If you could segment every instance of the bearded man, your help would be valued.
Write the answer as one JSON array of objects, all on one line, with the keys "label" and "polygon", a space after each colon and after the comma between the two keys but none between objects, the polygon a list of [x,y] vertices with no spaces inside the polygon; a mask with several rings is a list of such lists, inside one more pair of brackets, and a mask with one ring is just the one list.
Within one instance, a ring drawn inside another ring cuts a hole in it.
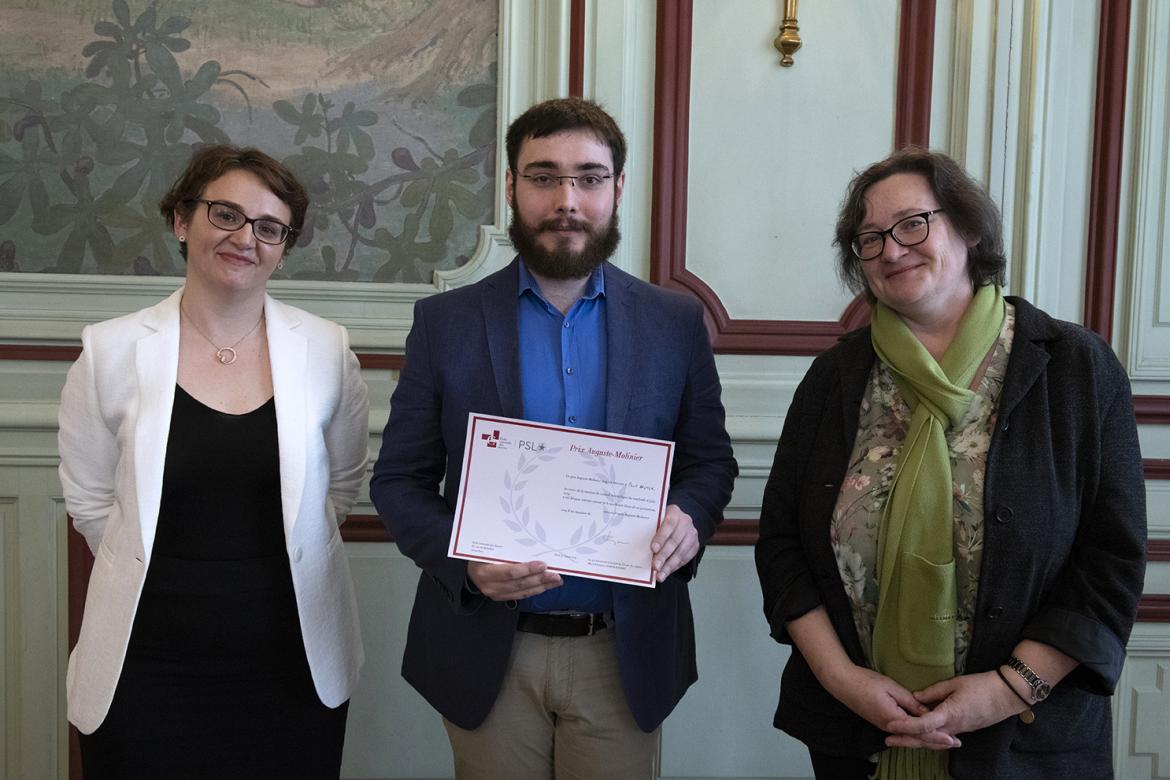
[{"label": "bearded man", "polygon": [[[371,498],[401,550],[421,568],[403,663],[403,675],[441,714],[451,742],[457,778],[654,777],[660,724],[697,677],[692,616],[687,589],[705,544],[721,520],[737,471],[725,425],[720,385],[700,306],[694,299],[645,283],[607,263],[620,240],[617,213],[625,181],[626,140],[611,116],[592,102],[571,98],[539,103],[517,118],[508,130],[506,192],[512,211],[510,235],[519,255],[508,267],[473,285],[419,301],[371,485]],[[665,516],[650,544],[656,588],[561,576],[539,560],[516,564],[470,562],[447,557],[462,468],[468,414],[475,412],[676,442]]]}]

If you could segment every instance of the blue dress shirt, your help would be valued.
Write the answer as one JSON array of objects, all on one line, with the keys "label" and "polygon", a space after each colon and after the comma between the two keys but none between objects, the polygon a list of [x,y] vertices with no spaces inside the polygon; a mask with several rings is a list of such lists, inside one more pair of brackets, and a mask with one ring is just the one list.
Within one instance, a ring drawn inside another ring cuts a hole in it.
[{"label": "blue dress shirt", "polygon": [[[604,430],[606,398],[606,313],[603,269],[599,266],[590,277],[582,296],[564,315],[544,298],[537,282],[522,261],[519,265],[518,303],[519,356],[524,418],[531,421],[599,430]],[[612,610],[611,584],[602,581],[563,575],[563,586],[520,601],[521,610],[539,612],[557,611],[608,612]]]}]

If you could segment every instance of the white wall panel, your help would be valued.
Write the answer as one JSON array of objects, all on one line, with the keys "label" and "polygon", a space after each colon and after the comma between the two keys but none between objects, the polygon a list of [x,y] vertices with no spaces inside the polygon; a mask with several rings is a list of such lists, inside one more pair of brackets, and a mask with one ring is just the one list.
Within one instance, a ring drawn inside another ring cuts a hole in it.
[{"label": "white wall panel", "polygon": [[1057,318],[1075,321],[1082,319],[1091,158],[1098,10],[1094,1],[1078,0],[1064,3],[1027,2],[1022,47],[1028,53],[1020,69],[1019,108],[1020,126],[1005,138],[1009,149],[1015,145],[1016,172],[1004,171],[1004,187],[1012,187],[1011,213],[1005,221],[1009,232],[1010,288]]},{"label": "white wall panel", "polygon": [[930,141],[931,147],[947,152],[984,183],[989,183],[994,160],[994,117],[1003,111],[1008,94],[1007,65],[1005,61],[1012,49],[999,50],[1004,27],[1010,31],[1014,1],[953,0],[936,4],[935,63],[933,74]]},{"label": "white wall panel", "polygon": [[804,745],[771,726],[779,694],[779,676],[790,651],[769,637],[751,548],[709,547],[690,590],[695,610],[699,679],[663,726],[661,775],[667,777],[786,778],[813,776]]},{"label": "white wall panel", "polygon": [[1148,480],[1146,486],[1147,514],[1149,538],[1164,540],[1170,539],[1170,480]]},{"label": "white wall panel", "polygon": [[1127,648],[1128,657],[1114,697],[1114,766],[1117,777],[1136,780],[1140,778],[1170,778],[1170,696],[1170,624],[1137,624]]},{"label": "white wall panel", "polygon": [[1138,425],[1138,434],[1141,451],[1144,458],[1165,459],[1170,458],[1170,425]]},{"label": "white wall panel", "polygon": [[[1128,128],[1122,191],[1130,194],[1123,202],[1119,244],[1122,274],[1128,271],[1129,285],[1119,284],[1122,293],[1117,315],[1125,333],[1124,360],[1134,379],[1170,382],[1170,205],[1167,194],[1170,176],[1170,53],[1166,48],[1170,37],[1170,4],[1156,0],[1134,1],[1130,40],[1131,91],[1128,96]],[[1170,393],[1170,387],[1163,385],[1160,394]]]},{"label": "white wall panel", "polygon": [[1095,0],[1055,3],[1044,0],[1005,0],[993,3],[957,0],[940,6],[936,19],[935,81],[932,105],[931,144],[953,156],[986,185],[1003,212],[1009,264],[1008,291],[1023,296],[1054,316],[1073,321],[1082,319],[1097,34],[1099,8]]},{"label": "white wall panel", "polygon": [[782,68],[772,41],[778,32],[783,4],[770,0],[696,0],[694,6],[689,143],[687,267],[715,290],[733,319],[836,320],[851,298],[838,283],[834,268],[833,227],[845,186],[857,170],[887,155],[892,147],[896,75],[898,4],[893,0],[873,0],[864,3],[812,2],[800,5],[799,29],[804,42],[791,68]]},{"label": "white wall panel", "polygon": [[650,213],[652,197],[654,97],[655,8],[653,3],[622,0],[595,0],[586,4],[585,51],[583,94],[604,106],[616,119],[627,140],[626,182],[620,209],[622,240],[612,260],[615,265],[642,278],[647,278],[649,270],[650,236]]},{"label": "white wall panel", "polygon": [[0,652],[4,665],[0,705],[0,772],[11,778],[52,778],[65,766],[63,704],[65,646],[64,548],[62,544],[65,515],[58,491],[55,469],[39,465],[35,457],[32,463],[12,460],[0,469]]},{"label": "white wall panel", "polygon": [[341,776],[350,778],[440,778],[453,776],[453,769],[449,745],[440,717],[400,676],[402,655],[419,569],[390,543],[347,543],[346,548],[354,580],[366,658],[359,686],[350,704]]},{"label": "white wall panel", "polygon": [[19,753],[16,741],[10,734],[10,724],[18,723],[19,715],[14,705],[18,700],[11,688],[19,685],[19,666],[15,639],[19,635],[14,624],[19,608],[15,597],[19,590],[19,574],[14,556],[16,527],[14,498],[0,496],[0,660],[4,664],[0,670],[0,767],[6,776],[14,776]]}]

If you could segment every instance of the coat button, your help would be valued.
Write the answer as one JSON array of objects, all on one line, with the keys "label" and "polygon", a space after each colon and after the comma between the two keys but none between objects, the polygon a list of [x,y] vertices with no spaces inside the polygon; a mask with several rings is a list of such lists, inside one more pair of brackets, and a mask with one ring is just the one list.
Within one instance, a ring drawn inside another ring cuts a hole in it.
[{"label": "coat button", "polygon": [[996,510],[995,515],[996,520],[1000,523],[1009,523],[1013,518],[1013,510],[1007,506],[1001,506]]},{"label": "coat button", "polygon": [[988,619],[994,620],[999,618],[1003,614],[1004,608],[998,605],[992,607],[988,609],[986,615]]},{"label": "coat button", "polygon": [[293,563],[299,563],[303,557],[302,549],[298,547],[294,549],[293,558]]}]

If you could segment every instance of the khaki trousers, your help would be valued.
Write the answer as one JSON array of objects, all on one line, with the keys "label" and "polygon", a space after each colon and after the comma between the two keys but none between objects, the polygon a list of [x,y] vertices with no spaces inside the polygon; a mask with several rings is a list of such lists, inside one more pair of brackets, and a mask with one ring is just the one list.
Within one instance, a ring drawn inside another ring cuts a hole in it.
[{"label": "khaki trousers", "polygon": [[647,780],[657,777],[659,728],[647,735],[633,720],[619,679],[613,627],[590,636],[569,638],[517,632],[503,687],[483,725],[474,730],[464,730],[444,719],[454,756],[456,780],[626,780]]}]

